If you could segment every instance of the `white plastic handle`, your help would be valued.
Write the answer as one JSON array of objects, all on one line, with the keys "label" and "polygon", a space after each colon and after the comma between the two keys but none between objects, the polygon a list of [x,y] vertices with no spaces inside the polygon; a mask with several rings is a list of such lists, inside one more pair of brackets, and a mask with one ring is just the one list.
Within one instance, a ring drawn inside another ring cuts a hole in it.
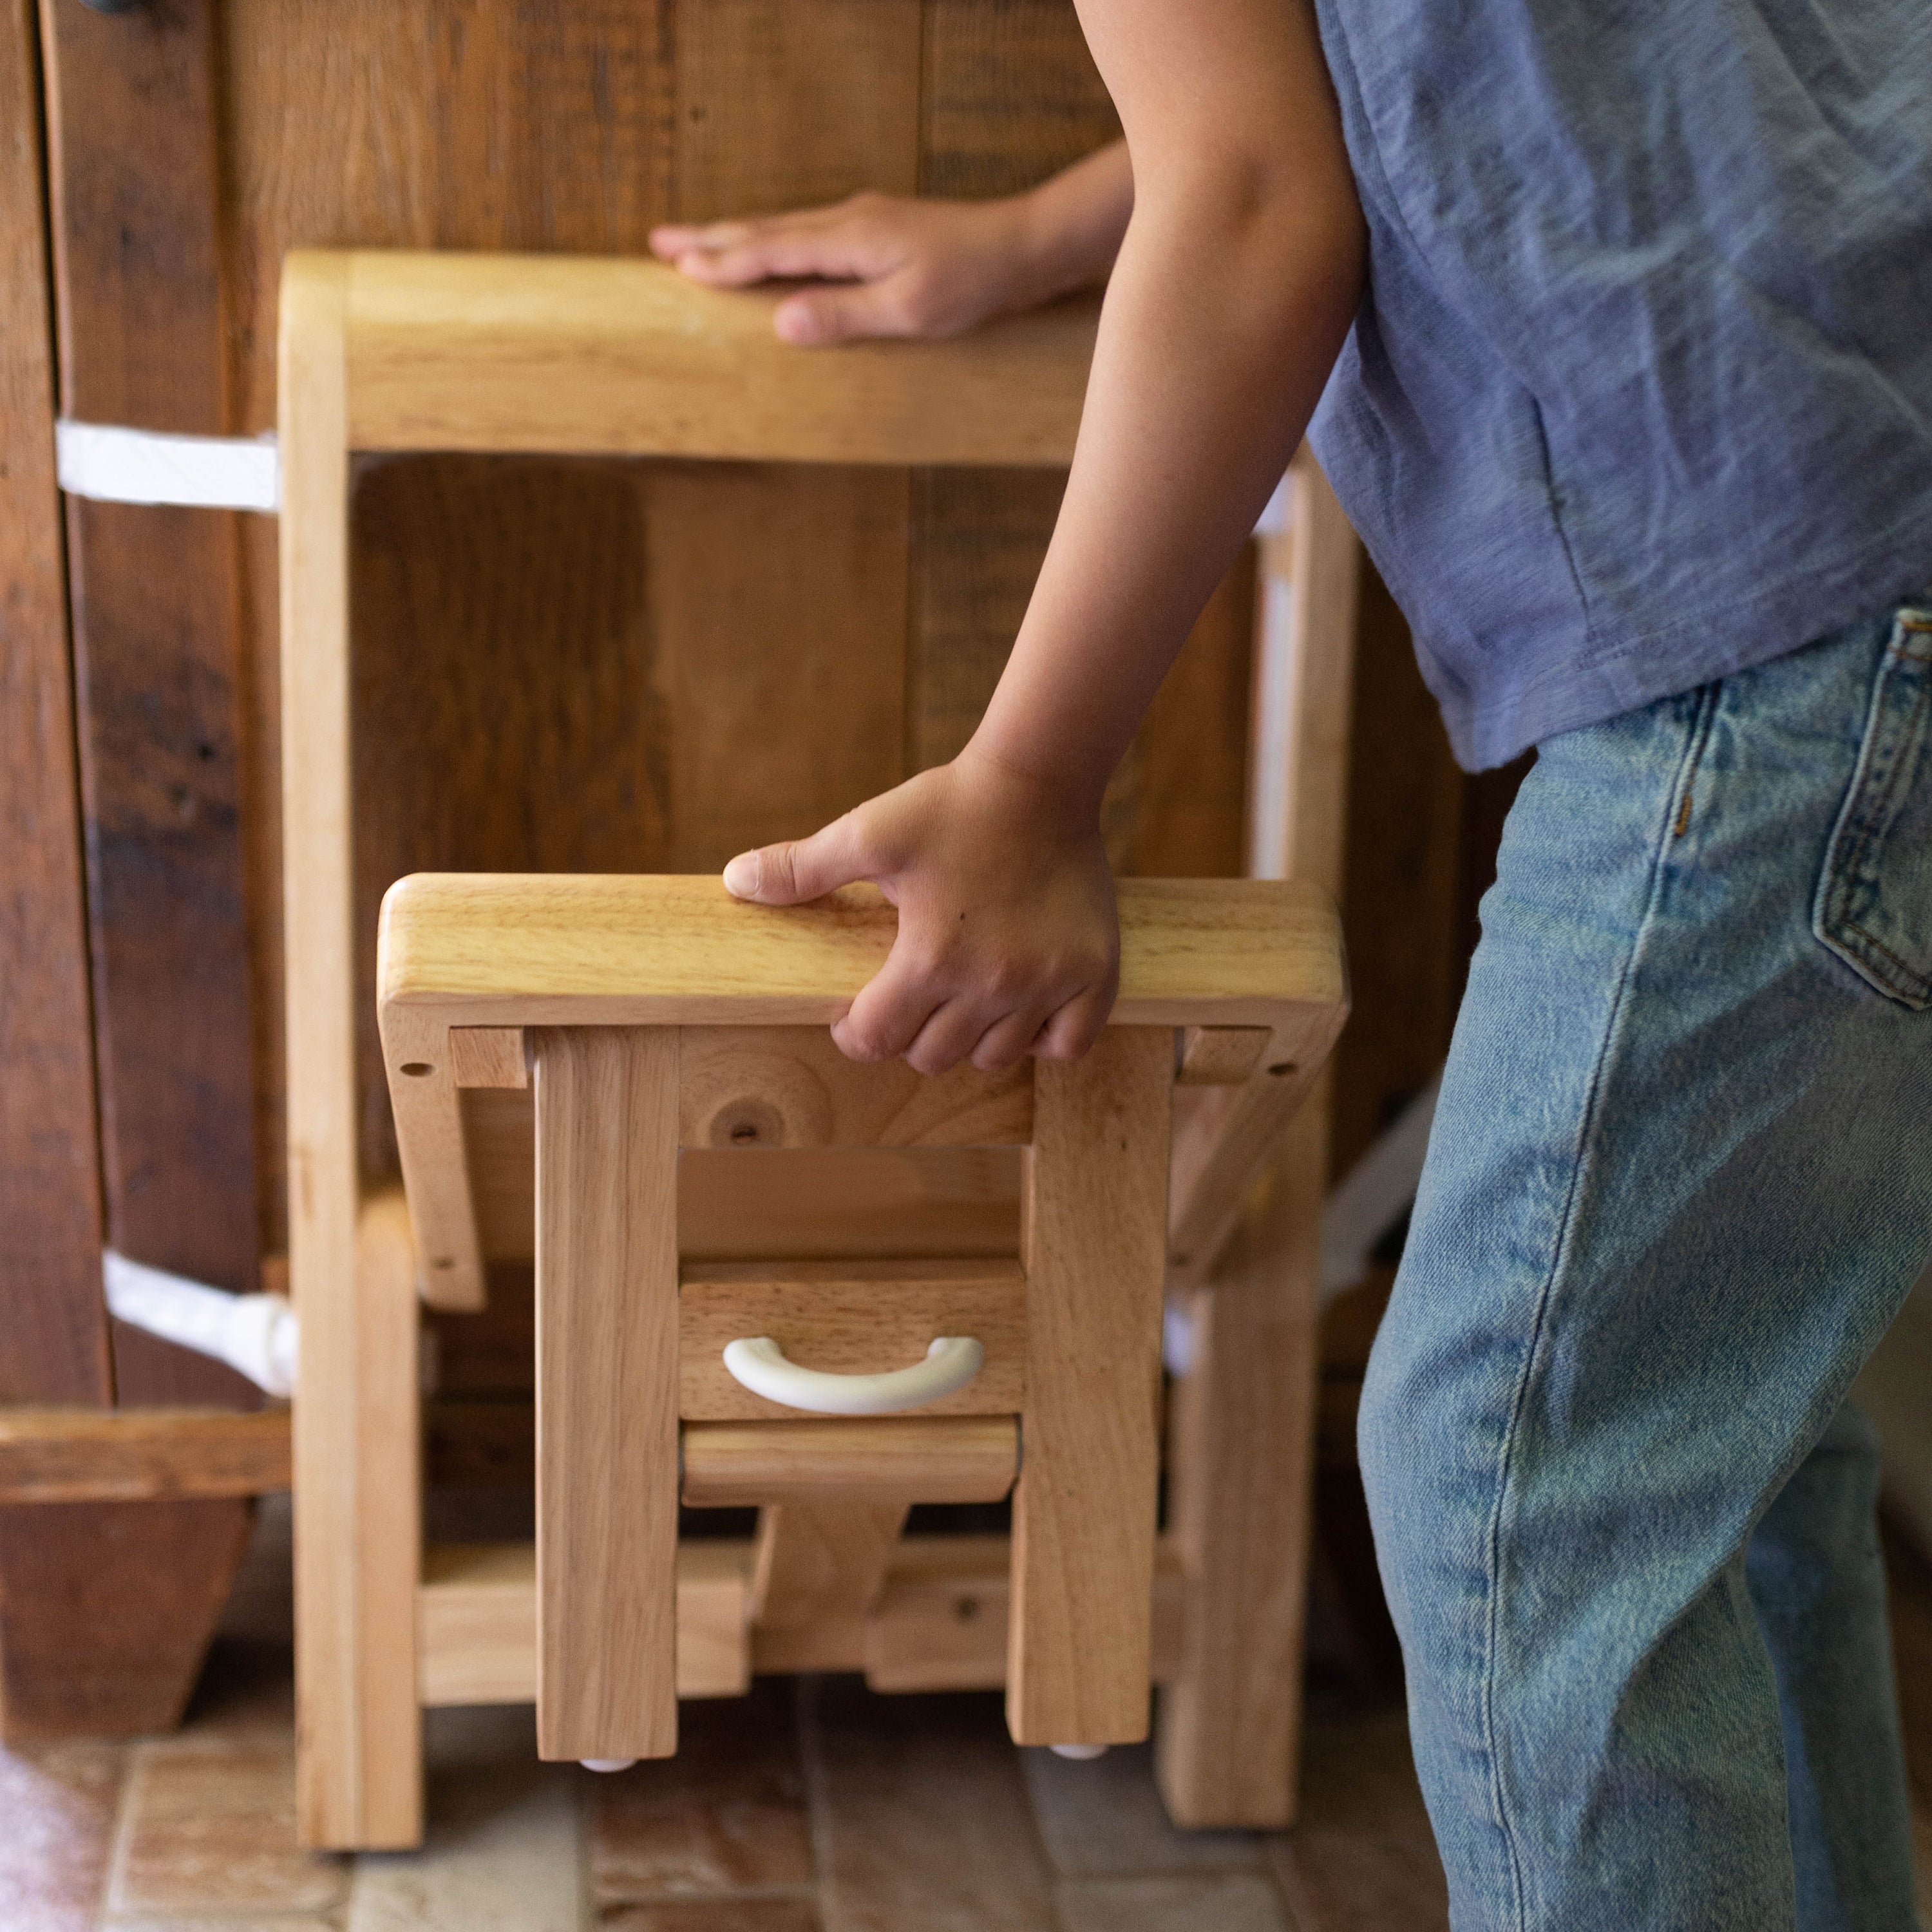
[{"label": "white plastic handle", "polygon": [[885,1373],[864,1375],[842,1374],[808,1369],[789,1361],[776,1342],[768,1337],[736,1339],[726,1346],[722,1358],[728,1372],[742,1386],[761,1396],[790,1408],[820,1414],[854,1415],[888,1414],[921,1407],[951,1394],[973,1380],[983,1363],[984,1349],[980,1341],[971,1337],[942,1337],[932,1341],[925,1360],[911,1367]]}]

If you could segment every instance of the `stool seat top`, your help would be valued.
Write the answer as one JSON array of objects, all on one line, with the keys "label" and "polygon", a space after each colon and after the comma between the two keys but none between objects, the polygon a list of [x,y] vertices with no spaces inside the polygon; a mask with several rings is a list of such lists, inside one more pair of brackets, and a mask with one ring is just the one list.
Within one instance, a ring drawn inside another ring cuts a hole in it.
[{"label": "stool seat top", "polygon": [[[884,962],[896,932],[897,912],[874,887],[852,886],[806,906],[776,910],[734,900],[716,875],[424,874],[408,876],[392,886],[382,903],[377,978],[381,1007],[451,1025],[802,1024],[832,1022]],[[1114,1024],[1284,1026],[1326,1012],[1338,1025],[1347,993],[1339,921],[1334,906],[1318,889],[1285,880],[1126,879],[1118,886],[1122,942],[1120,985]]]}]

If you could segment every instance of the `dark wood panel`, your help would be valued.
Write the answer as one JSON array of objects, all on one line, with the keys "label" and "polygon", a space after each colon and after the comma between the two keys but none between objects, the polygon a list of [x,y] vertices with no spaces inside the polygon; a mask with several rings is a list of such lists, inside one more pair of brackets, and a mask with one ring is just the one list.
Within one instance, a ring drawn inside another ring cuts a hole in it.
[{"label": "dark wood panel", "polygon": [[82,890],[81,832],[70,691],[61,518],[54,468],[52,362],[32,8],[29,0],[9,0],[0,16],[0,1270],[7,1312],[0,1325],[0,1402],[107,1401],[112,1389],[100,1269],[101,1228]]},{"label": "dark wood panel", "polygon": [[[107,1221],[112,1242],[136,1258],[239,1291],[256,1285],[260,1245],[251,1119],[253,1035],[247,968],[238,722],[242,670],[232,515],[76,502],[70,505],[69,536]],[[199,0],[109,16],[70,0],[52,0],[44,12],[63,410],[80,419],[208,434],[227,427],[208,7]],[[117,1326],[114,1349],[122,1401],[258,1401],[250,1384],[218,1365]]]}]

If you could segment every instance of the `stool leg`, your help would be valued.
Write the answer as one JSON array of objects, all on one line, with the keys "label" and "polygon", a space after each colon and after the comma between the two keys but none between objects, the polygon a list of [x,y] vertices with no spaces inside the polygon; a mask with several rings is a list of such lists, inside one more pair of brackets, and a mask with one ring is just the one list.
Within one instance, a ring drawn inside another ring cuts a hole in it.
[{"label": "stool leg", "polygon": [[532,1034],[536,1138],[537,1705],[539,1756],[549,1760],[614,1760],[672,1755],[676,1741],[675,1644],[678,1471],[676,1172],[678,1140],[676,1035],[674,1029],[546,1029]]},{"label": "stool leg", "polygon": [[1148,1732],[1157,1480],[1160,1351],[1173,1040],[1168,1028],[1110,1028],[1081,1062],[1038,1064],[1022,1240],[1027,1278],[1027,1362],[1019,1478],[1015,1493],[1006,1714],[1012,1736],[1020,1744],[1106,1744],[1137,1741]]},{"label": "stool leg", "polygon": [[1171,1817],[1182,1826],[1281,1828],[1293,1823],[1296,1810],[1319,1333],[1319,1220],[1327,1168],[1328,1093],[1326,1078],[1286,1133],[1264,1196],[1250,1203],[1209,1288],[1194,1297],[1191,1370],[1173,1388],[1168,1520],[1184,1563],[1185,1610],[1180,1669],[1160,1694],[1155,1770]]}]

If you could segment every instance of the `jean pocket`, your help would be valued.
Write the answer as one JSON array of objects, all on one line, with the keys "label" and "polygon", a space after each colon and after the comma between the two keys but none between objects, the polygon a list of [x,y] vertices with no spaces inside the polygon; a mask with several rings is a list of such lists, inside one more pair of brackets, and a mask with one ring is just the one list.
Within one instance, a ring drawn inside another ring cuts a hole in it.
[{"label": "jean pocket", "polygon": [[1914,1010],[1932,1007],[1932,608],[1900,610],[1875,681],[1858,763],[1834,832],[1814,904],[1814,928],[1816,938],[1880,992]]}]

